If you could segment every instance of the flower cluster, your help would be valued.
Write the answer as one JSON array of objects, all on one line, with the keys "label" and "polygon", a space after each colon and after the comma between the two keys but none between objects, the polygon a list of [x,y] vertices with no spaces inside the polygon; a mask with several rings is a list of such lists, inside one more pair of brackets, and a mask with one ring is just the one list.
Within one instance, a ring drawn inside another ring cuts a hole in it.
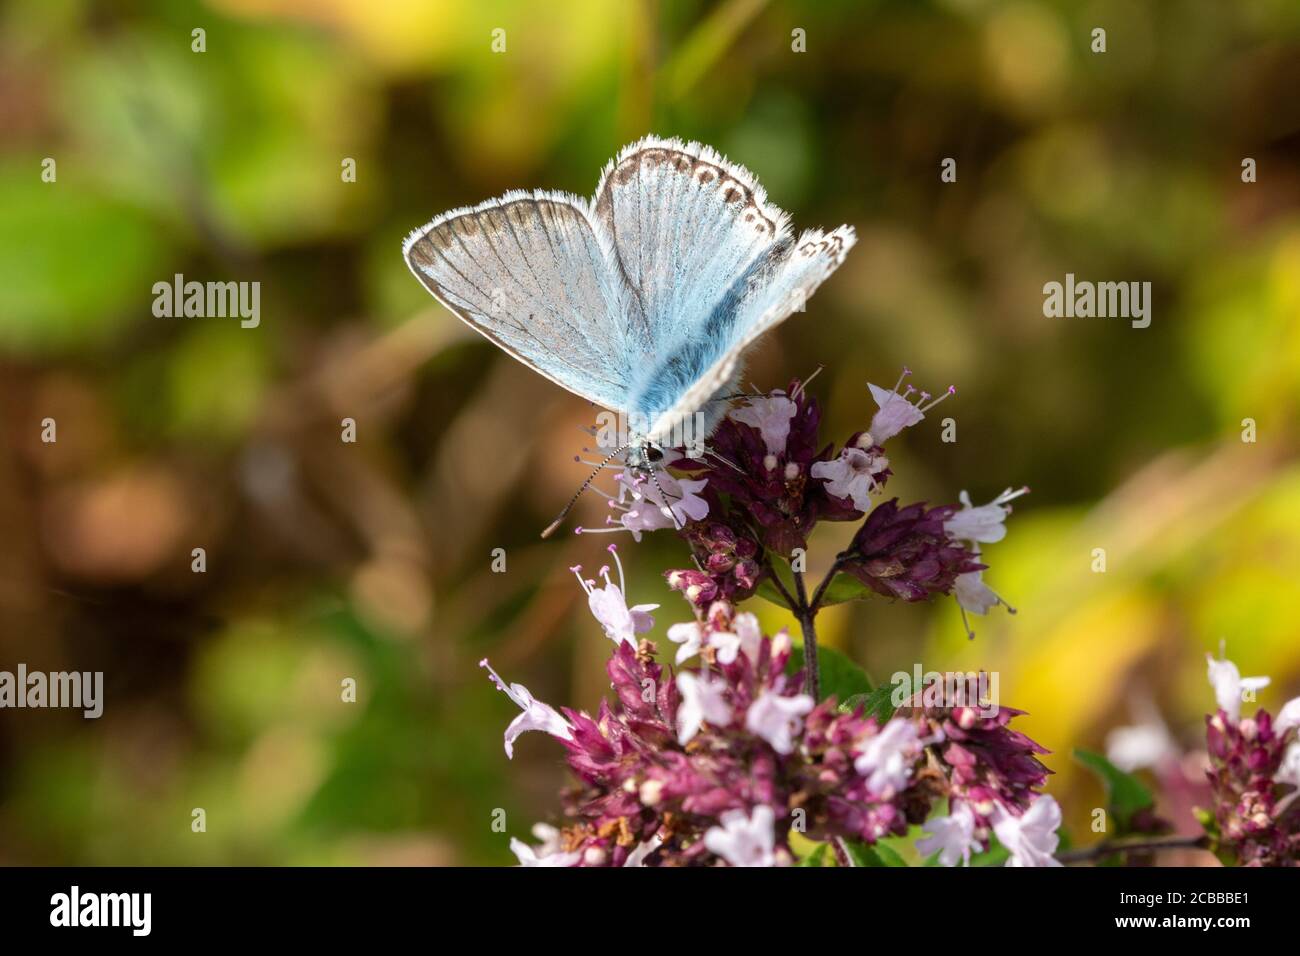
[{"label": "flower cluster", "polygon": [[1056,831],[1061,822],[1059,809],[1051,798],[1040,797],[1037,791],[1044,786],[1049,771],[1037,758],[1048,751],[1027,736],[1008,727],[1011,720],[1024,712],[1000,706],[991,717],[968,705],[949,708],[920,707],[918,717],[932,733],[945,741],[937,756],[946,773],[949,816],[933,821],[927,836],[919,845],[924,853],[939,852],[941,862],[953,866],[959,859],[968,861],[972,849],[987,848],[990,829],[995,831],[1016,865],[1058,865],[1051,856],[1057,845]]},{"label": "flower cluster", "polygon": [[1003,538],[1010,502],[1028,489],[1008,490],[986,505],[975,506],[963,490],[959,505],[899,504],[898,499],[879,500],[893,471],[883,446],[899,432],[924,420],[926,412],[955,391],[951,388],[936,399],[905,384],[910,372],[906,368],[893,390],[868,385],[877,408],[867,429],[851,435],[842,449],[818,439],[821,409],[799,381],[765,395],[751,396],[724,416],[704,451],[691,458],[680,452],[666,459],[674,473],[659,468],[649,476],[628,469],[619,478],[606,528],[579,531],[630,531],[637,540],[646,531],[672,527],[688,542],[696,567],[667,572],[668,583],[702,611],[718,600],[736,602],[751,596],[776,565],[807,546],[809,534],[819,521],[863,521],[849,548],[838,557],[834,570],[854,576],[870,592],[911,602],[952,594],[964,612],[983,614],[1004,601],[983,582],[980,546]]},{"label": "flower cluster", "polygon": [[1300,756],[1300,698],[1292,699],[1275,717],[1261,707],[1252,717],[1241,716],[1243,693],[1266,686],[1268,678],[1243,678],[1232,661],[1208,658],[1208,675],[1217,697],[1218,711],[1206,717],[1209,763],[1208,773],[1214,804],[1211,826],[1218,848],[1245,866],[1300,866]]},{"label": "flower cluster", "polygon": [[1051,798],[1037,795],[1048,771],[1035,759],[1044,749],[1007,726],[1016,710],[982,718],[969,708],[906,707],[884,722],[828,698],[818,703],[802,692],[802,675],[790,667],[792,641],[786,632],[764,635],[755,616],[717,600],[697,619],[668,628],[678,665],[697,659],[699,668],[670,672],[635,622],[647,618],[649,606],[627,609],[622,590],[602,568],[605,588],[583,580],[593,612],[615,645],[606,669],[614,692],[593,714],[539,703],[522,685],[508,685],[492,671],[493,680],[523,710],[504,735],[508,756],[521,732],[539,729],[560,740],[578,785],[565,795],[566,825],[540,830],[541,846],[511,843],[522,864],[545,866],[713,865],[766,866],[793,863],[792,832],[816,841],[872,843],[886,836],[901,836],[947,801],[951,814],[931,822],[932,833],[919,846],[950,866],[987,847],[993,829],[1020,864],[1049,864],[1060,814]]}]

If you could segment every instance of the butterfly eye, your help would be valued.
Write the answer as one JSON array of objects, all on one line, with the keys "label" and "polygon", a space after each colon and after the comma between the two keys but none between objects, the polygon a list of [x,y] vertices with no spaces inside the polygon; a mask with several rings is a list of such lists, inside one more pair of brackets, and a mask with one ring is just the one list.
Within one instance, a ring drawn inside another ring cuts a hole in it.
[{"label": "butterfly eye", "polygon": [[664,454],[662,450],[653,446],[647,446],[644,450],[644,454],[647,461],[653,464],[657,464],[663,460]]}]

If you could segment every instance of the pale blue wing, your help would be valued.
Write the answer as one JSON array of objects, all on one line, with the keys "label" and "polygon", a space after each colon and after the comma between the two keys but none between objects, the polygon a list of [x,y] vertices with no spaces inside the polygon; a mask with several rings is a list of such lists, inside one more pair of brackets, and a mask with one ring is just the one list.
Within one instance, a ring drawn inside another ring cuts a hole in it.
[{"label": "pale blue wing", "polygon": [[628,410],[633,348],[627,331],[630,293],[605,235],[593,224],[585,201],[577,197],[551,192],[516,192],[471,208],[446,213],[410,235],[404,245],[404,256],[412,272],[443,306],[511,355],[563,387],[608,409]]},{"label": "pale blue wing", "polygon": [[785,240],[739,283],[727,307],[726,336],[702,342],[677,359],[665,363],[646,391],[654,407],[663,410],[651,428],[651,438],[662,438],[681,417],[703,409],[707,429],[711,430],[723,411],[722,396],[733,394],[741,374],[743,352],[760,336],[783,321],[794,312],[800,310],[825,279],[837,269],[856,240],[853,228],[844,225],[827,234],[815,229],[804,232],[797,241]]},{"label": "pale blue wing", "polygon": [[709,367],[707,360],[720,345],[724,350],[734,337],[735,308],[748,289],[748,278],[762,269],[769,253],[788,242],[788,216],[769,203],[752,175],[703,144],[651,137],[625,148],[603,173],[592,207],[595,221],[609,236],[624,277],[633,294],[627,329],[638,372],[632,380],[632,408],[648,414],[662,411],[666,381],[689,386]]}]

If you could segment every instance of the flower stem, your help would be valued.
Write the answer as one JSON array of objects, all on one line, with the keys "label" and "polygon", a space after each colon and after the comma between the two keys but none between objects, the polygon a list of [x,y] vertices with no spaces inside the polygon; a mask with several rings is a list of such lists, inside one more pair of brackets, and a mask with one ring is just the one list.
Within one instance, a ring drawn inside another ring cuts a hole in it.
[{"label": "flower stem", "polygon": [[820,609],[825,593],[847,559],[846,554],[839,554],[814,593],[809,608],[814,616]]},{"label": "flower stem", "polygon": [[803,633],[804,660],[804,691],[816,702],[820,702],[818,647],[814,621],[816,613],[815,607],[809,604],[803,573],[796,571],[794,575],[797,599],[797,606],[793,608]]},{"label": "flower stem", "polygon": [[1058,861],[1065,863],[1086,862],[1125,852],[1142,851],[1154,851],[1170,849],[1206,849],[1209,844],[1208,836],[1203,834],[1195,837],[1143,838],[1126,841],[1104,841],[1089,847],[1068,851],[1057,855]]}]

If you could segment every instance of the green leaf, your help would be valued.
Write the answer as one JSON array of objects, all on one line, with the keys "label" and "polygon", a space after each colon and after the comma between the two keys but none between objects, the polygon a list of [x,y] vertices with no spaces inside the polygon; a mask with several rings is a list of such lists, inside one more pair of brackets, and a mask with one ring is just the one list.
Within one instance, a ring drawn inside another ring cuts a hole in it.
[{"label": "green leaf", "polygon": [[990,846],[988,850],[972,855],[969,865],[973,867],[1000,867],[1004,865],[1010,856],[1009,851],[997,841],[996,837],[990,835]]},{"label": "green leaf", "polygon": [[[820,690],[823,699],[833,695],[841,701],[871,693],[873,686],[867,673],[844,654],[827,647],[818,647]],[[794,645],[786,669],[789,674],[804,669],[803,645]]]},{"label": "green leaf", "polygon": [[1119,769],[1103,756],[1086,750],[1076,748],[1072,754],[1076,761],[1094,772],[1102,781],[1106,789],[1109,812],[1113,815],[1122,831],[1127,831],[1131,824],[1133,815],[1139,811],[1154,806],[1154,800],[1151,793],[1136,777]]},{"label": "green leaf", "polygon": [[880,723],[887,722],[893,715],[896,708],[893,702],[893,696],[895,688],[894,684],[884,684],[869,692],[856,694],[844,700],[840,707],[843,712],[851,712],[859,706],[863,707],[865,716],[873,717]]},{"label": "green leaf", "polygon": [[882,844],[869,845],[860,842],[844,840],[843,847],[850,861],[850,865],[856,867],[904,867],[908,865],[898,853],[890,847]]},{"label": "green leaf", "polygon": [[[823,607],[855,600],[866,599],[877,595],[850,574],[838,573],[824,592],[819,607]],[[764,578],[756,593],[767,600],[784,608],[790,608],[771,578]],[[774,569],[788,593],[795,594],[793,575],[786,562],[776,558],[773,562]]]},{"label": "green leaf", "polygon": [[830,866],[831,849],[828,844],[823,843],[818,845],[813,851],[799,861],[797,865],[801,867],[825,867]]},{"label": "green leaf", "polygon": [[849,574],[837,573],[831,583],[823,594],[820,607],[879,596],[855,577]]}]

